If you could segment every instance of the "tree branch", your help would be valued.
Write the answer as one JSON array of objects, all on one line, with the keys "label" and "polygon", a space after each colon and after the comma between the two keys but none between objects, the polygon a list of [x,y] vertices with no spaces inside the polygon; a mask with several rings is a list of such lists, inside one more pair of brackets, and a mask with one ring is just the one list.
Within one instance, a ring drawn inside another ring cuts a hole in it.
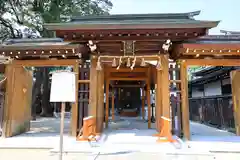
[{"label": "tree branch", "polygon": [[17,11],[15,7],[17,6],[17,4],[13,4],[15,3],[11,0],[9,0],[9,3],[11,8],[14,13],[14,15],[17,21],[17,23],[22,25],[24,23],[20,20],[19,16],[19,13]]},{"label": "tree branch", "polygon": [[5,27],[9,29],[11,34],[11,37],[16,38],[16,36],[14,30],[14,29],[10,23],[2,17],[0,17],[0,24],[1,24]]}]

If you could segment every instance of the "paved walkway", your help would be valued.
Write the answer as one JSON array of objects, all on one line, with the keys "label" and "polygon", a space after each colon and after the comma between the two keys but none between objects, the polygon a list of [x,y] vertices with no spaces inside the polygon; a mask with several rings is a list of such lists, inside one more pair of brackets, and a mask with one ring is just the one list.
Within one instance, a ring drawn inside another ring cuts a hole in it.
[{"label": "paved walkway", "polygon": [[[64,139],[64,150],[67,152],[73,152],[96,153],[100,152],[106,154],[114,154],[119,152],[124,153],[137,153],[139,152],[148,154],[152,153],[171,154],[199,154],[204,155],[209,154],[210,151],[221,152],[239,152],[240,144],[240,139],[231,133],[206,126],[202,124],[191,122],[192,141],[188,142],[172,144],[167,143],[161,144],[156,143],[156,137],[151,136],[156,133],[155,129],[147,129],[147,123],[140,120],[125,119],[124,121],[119,120],[117,123],[112,122],[109,126],[111,130],[106,131],[101,138],[98,143],[89,144],[89,143],[76,142],[75,138],[67,136],[69,127],[66,127]],[[58,152],[59,134],[59,119],[49,118],[44,118],[32,123],[32,128],[30,132],[10,138],[4,139],[0,139],[0,149],[3,148],[13,149],[20,148],[51,149],[51,153],[55,153]],[[65,126],[69,126],[69,119],[66,119]]]},{"label": "paved walkway", "polygon": [[[151,153],[132,152],[130,153],[120,153],[110,154],[94,153],[88,154],[72,153],[64,154],[63,156],[63,160],[134,160],[132,159],[144,160],[148,159],[155,160],[203,160],[227,160],[225,159],[234,160],[238,160],[240,159],[240,155],[238,154],[222,154],[218,153],[210,155],[193,155],[195,154],[190,155],[186,155],[182,154],[182,155],[171,154]],[[58,160],[58,154],[51,153],[50,154],[48,150],[16,150],[9,149],[5,150],[0,150],[0,159],[15,160],[17,156],[17,159],[30,160],[34,159],[35,160]]]}]

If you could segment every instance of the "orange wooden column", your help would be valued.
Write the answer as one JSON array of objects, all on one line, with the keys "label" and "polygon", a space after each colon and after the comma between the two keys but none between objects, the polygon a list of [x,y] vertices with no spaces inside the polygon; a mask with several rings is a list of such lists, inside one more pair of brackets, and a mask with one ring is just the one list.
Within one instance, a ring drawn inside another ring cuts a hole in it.
[{"label": "orange wooden column", "polygon": [[112,110],[112,121],[116,120],[115,119],[114,114],[114,107],[115,105],[114,100],[115,96],[114,95],[114,88],[112,88],[112,96],[111,100],[112,104],[111,102]]},{"label": "orange wooden column", "polygon": [[151,104],[150,99],[150,87],[149,80],[147,84],[147,89],[146,93],[147,99],[148,113],[148,127],[150,130],[151,126],[151,106],[150,102]]},{"label": "orange wooden column", "polygon": [[234,113],[235,125],[236,131],[236,135],[239,136],[240,136],[240,95],[239,97],[240,93],[240,87],[239,83],[240,79],[240,71],[232,71],[231,74],[232,90],[233,105],[234,111],[233,109]]},{"label": "orange wooden column", "polygon": [[150,130],[151,126],[151,99],[150,95],[151,97],[150,92],[151,78],[150,80],[151,74],[151,68],[149,67],[147,71],[148,79],[147,80],[147,84],[146,82],[147,86],[147,90],[146,93],[147,99],[148,113],[148,127]]},{"label": "orange wooden column", "polygon": [[96,123],[97,127],[97,131],[96,129],[97,134],[101,133],[103,131],[104,115],[104,66],[102,66],[102,70],[98,71],[97,72],[97,88],[98,86],[97,91],[97,121]]},{"label": "orange wooden column", "polygon": [[106,104],[105,109],[105,128],[108,128],[109,116],[109,86],[110,82],[108,78],[107,77],[106,86],[106,99],[105,97],[106,101],[106,103],[105,106]]},{"label": "orange wooden column", "polygon": [[161,131],[159,135],[161,138],[157,141],[162,142],[168,141],[172,142],[173,141],[171,132],[171,128],[170,109],[170,96],[169,77],[169,59],[168,55],[162,55],[160,56],[161,60],[162,69],[161,80],[161,97],[162,111],[161,122],[162,126]]},{"label": "orange wooden column", "polygon": [[96,70],[97,62],[97,57],[94,56],[92,57],[91,58],[90,76],[90,86],[89,101],[89,105],[88,114],[89,116],[93,116],[97,122],[97,98],[98,100],[97,95],[98,89],[97,85],[98,87],[97,74],[98,76],[97,72],[99,71]]},{"label": "orange wooden column", "polygon": [[161,81],[161,76],[162,72],[161,70],[157,70],[156,82],[155,89],[155,102],[156,118],[156,128],[159,133],[160,133],[161,129],[161,124],[162,108],[162,100],[161,102],[162,98]]},{"label": "orange wooden column", "polygon": [[141,96],[142,100],[142,109],[141,107],[142,111],[142,118],[144,121],[145,113],[145,99],[144,86],[142,89],[142,98]]},{"label": "orange wooden column", "polygon": [[182,62],[180,68],[181,87],[181,102],[182,108],[181,106],[182,112],[182,125],[184,137],[188,140],[190,139],[190,129],[189,112],[189,108],[188,91],[188,83],[187,76],[188,78],[187,71],[187,66],[186,64]]}]

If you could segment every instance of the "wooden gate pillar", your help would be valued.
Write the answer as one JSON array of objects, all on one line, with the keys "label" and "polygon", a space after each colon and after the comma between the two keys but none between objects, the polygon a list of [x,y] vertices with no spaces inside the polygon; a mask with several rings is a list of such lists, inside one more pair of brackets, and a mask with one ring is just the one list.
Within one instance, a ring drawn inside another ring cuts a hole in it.
[{"label": "wooden gate pillar", "polygon": [[8,64],[5,71],[5,76],[7,77],[5,102],[4,106],[3,127],[3,135],[4,137],[8,137],[20,134],[30,130],[31,110],[31,103],[33,76],[31,72],[27,71],[24,67],[15,65],[13,64]]},{"label": "wooden gate pillar", "polygon": [[160,136],[165,137],[169,137],[171,136],[171,132],[170,111],[170,91],[169,74],[169,59],[168,55],[161,55],[162,72],[161,79],[161,87],[162,95],[161,93],[162,111],[162,116],[161,118],[163,123],[162,124],[162,132],[161,130],[162,135]]},{"label": "wooden gate pillar", "polygon": [[89,104],[89,110],[88,114],[89,116],[93,116],[95,118],[96,122],[95,125],[96,123],[95,129],[96,133],[101,133],[103,129],[104,113],[104,69],[103,65],[101,70],[97,70],[97,57],[93,56],[94,57],[91,57],[90,77],[90,94],[89,99],[90,97]]},{"label": "wooden gate pillar", "polygon": [[156,128],[159,133],[161,130],[161,125],[162,109],[162,90],[161,86],[162,86],[161,82],[162,74],[161,70],[157,70],[156,75],[156,82],[155,89],[156,93],[155,98],[156,102],[155,100],[155,108],[156,112],[155,110],[156,116]]},{"label": "wooden gate pillar", "polygon": [[240,136],[240,95],[239,97],[240,93],[240,87],[239,83],[240,79],[240,71],[232,71],[231,74],[232,92],[233,106],[234,110],[233,108],[235,122],[236,134],[238,136]]},{"label": "wooden gate pillar", "polygon": [[75,72],[76,76],[75,78],[76,84],[75,83],[76,87],[75,85],[76,89],[75,87],[76,91],[76,99],[75,103],[72,104],[72,109],[71,124],[71,133],[70,133],[72,136],[76,136],[77,132],[78,124],[78,93],[79,87],[78,89],[79,84],[78,82],[79,76],[79,63],[77,60],[76,63],[73,67],[73,72]]},{"label": "wooden gate pillar", "polygon": [[[88,116],[93,116],[97,122],[97,101],[98,85],[97,76],[98,76],[97,72],[99,71],[96,70],[97,64],[97,57],[93,56],[92,58],[91,56],[90,77],[90,86],[89,101]],[[96,129],[96,125],[94,128]]]},{"label": "wooden gate pillar", "polygon": [[187,70],[187,66],[186,64],[182,62],[180,68],[181,87],[181,102],[182,108],[181,106],[182,112],[182,123],[183,133],[184,137],[188,140],[190,139],[190,129],[189,112],[189,108],[188,91],[188,83],[187,76],[188,78]]},{"label": "wooden gate pillar", "polygon": [[[96,131],[97,133],[101,133],[103,131],[104,115],[104,68],[102,65],[102,70],[97,71],[97,100],[97,118],[96,116],[97,121],[96,125],[97,125]],[[90,87],[91,89],[91,86]]]},{"label": "wooden gate pillar", "polygon": [[[155,110],[159,113],[155,113],[159,115],[160,122],[162,124],[158,127],[161,127],[161,132],[156,136],[162,137],[167,139],[159,139],[159,141],[163,141],[167,140],[168,141],[172,141],[171,127],[170,110],[170,91],[169,72],[169,60],[168,55],[162,55],[160,56],[161,60],[162,70],[158,72],[157,79],[157,84],[161,83],[161,87],[158,84],[157,94],[158,101],[157,99],[158,107],[158,109]],[[160,107],[162,107],[162,111],[160,108]]]}]

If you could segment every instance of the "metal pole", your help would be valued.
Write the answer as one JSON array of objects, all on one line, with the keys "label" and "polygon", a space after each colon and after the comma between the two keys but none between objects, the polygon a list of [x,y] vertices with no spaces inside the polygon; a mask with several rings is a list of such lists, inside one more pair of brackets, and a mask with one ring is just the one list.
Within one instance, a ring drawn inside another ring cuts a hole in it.
[{"label": "metal pole", "polygon": [[63,138],[64,128],[64,124],[65,110],[65,102],[62,102],[61,107],[61,116],[60,131],[60,137],[59,152],[59,160],[62,160],[63,148]]}]

